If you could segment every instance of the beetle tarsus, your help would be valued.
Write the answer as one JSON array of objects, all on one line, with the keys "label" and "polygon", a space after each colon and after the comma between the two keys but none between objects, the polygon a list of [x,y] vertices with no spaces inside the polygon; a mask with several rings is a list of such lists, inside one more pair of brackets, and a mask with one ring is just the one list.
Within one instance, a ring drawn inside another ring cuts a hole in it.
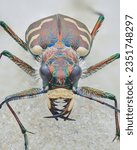
[{"label": "beetle tarsus", "polygon": [[28,150],[28,138],[27,133],[34,134],[36,133],[29,131],[24,128],[24,126],[22,126],[21,129],[22,133],[24,136],[24,140],[25,150]]},{"label": "beetle tarsus", "polygon": [[113,142],[116,140],[118,140],[119,142],[120,138],[120,133],[116,134],[116,135],[112,141]]}]

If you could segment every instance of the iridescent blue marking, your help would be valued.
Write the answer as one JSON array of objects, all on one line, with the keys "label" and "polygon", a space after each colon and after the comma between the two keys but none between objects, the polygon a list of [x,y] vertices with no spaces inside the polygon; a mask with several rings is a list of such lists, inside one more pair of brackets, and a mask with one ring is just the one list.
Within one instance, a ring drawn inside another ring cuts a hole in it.
[{"label": "iridescent blue marking", "polygon": [[50,41],[50,44],[49,42],[48,47],[54,46],[55,44],[58,40],[56,36],[52,33],[51,32],[49,37]]},{"label": "iridescent blue marking", "polygon": [[70,47],[72,42],[72,38],[73,38],[71,34],[69,32],[68,35],[64,38],[62,39],[64,40],[62,40],[65,45],[65,46]]}]

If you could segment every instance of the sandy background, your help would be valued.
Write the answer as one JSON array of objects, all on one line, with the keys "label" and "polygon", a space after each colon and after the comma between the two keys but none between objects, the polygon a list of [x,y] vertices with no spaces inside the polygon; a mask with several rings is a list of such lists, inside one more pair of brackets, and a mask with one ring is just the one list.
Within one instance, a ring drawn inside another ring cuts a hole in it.
[{"label": "sandy background", "polygon": [[[59,120],[58,122],[53,119],[43,119],[44,116],[50,115],[46,102],[46,97],[42,97],[40,98],[28,99],[21,101],[12,102],[13,107],[26,128],[36,134],[34,135],[28,134],[29,138],[29,149],[32,150],[95,150],[119,150],[119,141],[111,142],[115,135],[114,113],[111,109],[81,97],[76,97],[75,105],[71,114],[72,119],[73,118],[77,120],[75,122]],[[61,0],[58,1],[52,0],[47,1],[43,0],[36,1],[32,0],[25,0],[21,1],[15,0],[12,1],[8,0],[0,0],[0,20],[5,21],[23,40],[25,31],[30,24],[38,19],[54,14],[59,13],[73,17],[85,23],[91,31],[98,17],[88,10],[87,6],[92,7],[96,10],[102,12],[105,16],[105,20],[96,37],[90,54],[86,60],[88,66],[100,61],[115,53],[119,52],[119,46],[120,42],[119,35],[119,1],[117,0],[77,0],[67,0],[69,1]],[[38,83],[34,82],[30,77],[14,64],[6,58],[3,57],[0,61],[0,102],[2,102],[7,95],[13,94],[19,91],[33,87],[39,87]],[[5,105],[0,112],[0,150],[24,150],[23,137],[17,124],[11,113]],[[115,94],[119,102],[119,61],[116,61],[87,79],[80,81],[80,85],[84,85],[104,90],[109,92]],[[34,66],[35,66],[35,63],[29,54],[24,51],[1,27],[0,30],[0,53],[4,50],[8,50],[20,58]]]}]

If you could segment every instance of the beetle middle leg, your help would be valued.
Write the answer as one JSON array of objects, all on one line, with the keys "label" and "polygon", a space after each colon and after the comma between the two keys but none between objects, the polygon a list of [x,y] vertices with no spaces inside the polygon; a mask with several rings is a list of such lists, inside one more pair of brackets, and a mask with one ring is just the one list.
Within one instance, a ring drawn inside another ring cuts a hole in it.
[{"label": "beetle middle leg", "polygon": [[83,74],[82,74],[81,78],[85,78],[93,74],[107,65],[120,58],[120,54],[118,53],[115,54],[100,62],[92,66],[88,67],[88,68],[83,70]]},{"label": "beetle middle leg", "polygon": [[24,141],[25,146],[25,150],[29,149],[28,148],[28,141],[26,132],[33,134],[35,134],[31,132],[26,130],[25,128],[19,119],[17,115],[13,109],[8,102],[7,105],[11,112],[14,116],[20,128],[23,135],[24,135],[24,139],[25,143]]},{"label": "beetle middle leg", "polygon": [[9,52],[5,50],[1,53],[0,54],[0,60],[2,56],[6,56],[7,57],[16,64],[23,70],[28,74],[31,76],[35,76],[35,72],[36,72],[34,68],[33,68],[29,65],[23,61],[21,60],[17,57]]},{"label": "beetle middle leg", "polygon": [[[113,94],[106,92],[96,89],[88,87],[80,87],[76,89],[75,94],[76,94],[89,99],[105,105],[106,105],[111,108],[115,110],[115,117],[116,131],[116,135],[114,139],[113,138],[113,142],[118,136],[119,139],[120,135],[120,130],[118,116],[118,112],[120,112],[118,108],[117,107],[117,100],[115,96]],[[97,99],[96,99],[97,97],[104,98],[114,101],[114,106],[116,107],[114,107],[109,104],[104,102]]]},{"label": "beetle middle leg", "polygon": [[25,128],[19,119],[17,115],[10,105],[9,102],[12,101],[19,100],[25,98],[32,98],[41,94],[43,94],[47,92],[42,89],[37,88],[33,88],[33,89],[26,90],[18,93],[16,94],[11,95],[5,98],[5,100],[0,104],[0,108],[6,103],[11,112],[15,118],[17,122],[18,123],[22,133],[24,135],[24,139],[25,143],[24,142],[25,146],[25,150],[28,150],[28,142],[27,135],[26,133],[28,132],[34,134],[31,132],[26,130]]}]

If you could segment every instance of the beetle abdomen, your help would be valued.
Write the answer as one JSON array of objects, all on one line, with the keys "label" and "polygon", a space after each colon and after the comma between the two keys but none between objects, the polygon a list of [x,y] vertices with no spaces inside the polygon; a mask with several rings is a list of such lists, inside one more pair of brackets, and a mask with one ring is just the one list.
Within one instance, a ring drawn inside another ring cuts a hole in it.
[{"label": "beetle abdomen", "polygon": [[91,46],[91,37],[90,33],[85,25],[79,21],[76,20],[67,16],[62,15],[58,14],[59,15],[54,15],[40,20],[30,25],[26,32],[26,42],[28,43],[30,50],[33,49],[33,51],[36,51],[37,49],[46,50],[47,47],[50,47],[55,45],[58,41],[63,43],[65,47],[70,47],[77,52],[80,56],[84,57],[89,53]]}]

